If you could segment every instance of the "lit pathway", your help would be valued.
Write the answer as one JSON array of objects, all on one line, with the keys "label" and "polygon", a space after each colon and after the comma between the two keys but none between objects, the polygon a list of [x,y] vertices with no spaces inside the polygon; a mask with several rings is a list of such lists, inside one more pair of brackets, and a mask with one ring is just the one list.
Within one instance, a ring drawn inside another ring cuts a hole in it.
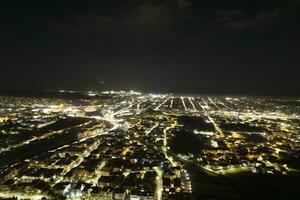
[{"label": "lit pathway", "polygon": [[184,97],[180,97],[185,110],[186,112],[187,110],[187,109],[186,105],[184,101]]},{"label": "lit pathway", "polygon": [[206,107],[201,106],[200,102],[199,104],[204,111],[205,115],[207,116],[210,121],[214,126],[217,131],[218,132],[222,134],[223,134],[219,127],[218,126],[215,122],[210,116],[209,113],[204,109],[206,108],[204,107],[209,108],[208,104],[207,103],[204,99],[205,98],[201,98],[203,102],[206,106],[204,106]]},{"label": "lit pathway", "polygon": [[160,109],[161,106],[167,102],[170,98],[169,96],[168,98],[157,106],[154,110],[156,110],[156,111]]},{"label": "lit pathway", "polygon": [[189,98],[188,97],[189,101],[191,104],[194,110],[194,111],[198,111],[197,110],[193,102],[194,98],[190,97]]}]

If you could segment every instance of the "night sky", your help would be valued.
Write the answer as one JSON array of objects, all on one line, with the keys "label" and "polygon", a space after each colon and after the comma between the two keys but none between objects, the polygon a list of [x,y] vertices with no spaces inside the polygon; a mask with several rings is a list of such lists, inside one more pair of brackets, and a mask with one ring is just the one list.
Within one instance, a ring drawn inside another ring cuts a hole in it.
[{"label": "night sky", "polygon": [[300,60],[300,0],[83,0],[65,1],[61,0],[43,1],[16,1],[12,0],[0,2],[1,19],[0,42],[0,89],[39,90],[73,89],[77,90],[132,89],[144,92],[168,92],[194,94],[251,94],[300,96],[299,70]]}]

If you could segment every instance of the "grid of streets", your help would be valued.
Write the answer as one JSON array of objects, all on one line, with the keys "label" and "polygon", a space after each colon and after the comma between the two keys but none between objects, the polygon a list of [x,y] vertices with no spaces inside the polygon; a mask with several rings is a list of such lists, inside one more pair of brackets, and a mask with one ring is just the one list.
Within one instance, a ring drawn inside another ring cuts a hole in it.
[{"label": "grid of streets", "polygon": [[299,160],[300,100],[260,97],[210,97],[206,96],[194,97],[171,95],[143,94],[136,92],[112,92],[98,93],[89,92],[80,94],[82,98],[52,98],[48,99],[40,98],[0,97],[0,198],[35,199],[149,199],[189,199],[197,192],[207,196],[218,196],[218,192],[225,190],[231,191],[229,199],[242,198],[242,194],[233,187],[216,184],[212,187],[203,179],[200,187],[197,179],[198,173],[213,177],[225,177],[225,181],[234,181],[233,175],[239,173],[264,174],[286,176],[293,173],[298,173],[300,168],[295,161]]}]

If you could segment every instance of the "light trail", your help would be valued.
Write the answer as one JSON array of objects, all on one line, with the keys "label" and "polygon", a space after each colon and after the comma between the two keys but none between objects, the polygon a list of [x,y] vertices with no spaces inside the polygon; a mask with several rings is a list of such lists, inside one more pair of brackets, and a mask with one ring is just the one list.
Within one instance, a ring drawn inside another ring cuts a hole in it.
[{"label": "light trail", "polygon": [[221,110],[219,106],[217,106],[215,102],[210,98],[207,99],[219,110]]},{"label": "light trail", "polygon": [[101,171],[104,166],[105,166],[107,162],[106,161],[102,161],[100,165],[99,165],[95,171],[95,176],[91,179],[89,179],[90,183],[94,185],[95,187],[98,183],[99,178],[103,175]]},{"label": "light trail", "polygon": [[204,110],[205,112],[204,106],[202,106],[202,105],[199,101],[198,104],[201,108],[203,112]]},{"label": "light trail", "polygon": [[167,102],[170,98],[169,96],[168,98],[157,106],[154,110],[157,111],[159,110],[161,106]]},{"label": "light trail", "polygon": [[218,103],[219,103],[229,110],[231,109],[221,101],[218,99],[217,98]]},{"label": "light trail", "polygon": [[191,104],[194,110],[194,111],[198,111],[197,110],[192,100],[194,100],[194,98],[189,97],[189,99],[188,97],[189,101]]},{"label": "light trail", "polygon": [[[207,116],[210,121],[214,126],[217,131],[218,132],[222,134],[223,135],[222,131],[220,129],[213,119],[212,119],[207,111],[205,111],[204,106],[203,109],[205,112],[204,112],[206,116]],[[206,102],[203,98],[201,98],[204,103],[207,107],[209,107]]]},{"label": "light trail", "polygon": [[163,172],[160,168],[156,167],[155,166],[155,170],[157,174],[156,183],[156,188],[157,200],[162,200],[163,184],[163,180],[162,178]]},{"label": "light trail", "polygon": [[187,109],[186,105],[184,101],[184,97],[180,97],[181,100],[184,107],[185,111],[187,111]]},{"label": "light trail", "polygon": [[176,162],[174,162],[173,158],[167,155],[167,150],[168,152],[167,145],[167,134],[168,130],[172,129],[173,128],[171,125],[170,127],[166,127],[163,131],[164,135],[163,146],[163,152],[165,156],[166,159],[169,160],[172,165],[173,166],[177,166]]},{"label": "light trail", "polygon": [[171,100],[170,104],[170,108],[174,107],[173,106],[174,97],[172,97]]},{"label": "light trail", "polygon": [[152,132],[154,129],[158,127],[160,123],[158,121],[156,124],[147,131],[145,133],[147,137],[148,135],[148,134]]}]

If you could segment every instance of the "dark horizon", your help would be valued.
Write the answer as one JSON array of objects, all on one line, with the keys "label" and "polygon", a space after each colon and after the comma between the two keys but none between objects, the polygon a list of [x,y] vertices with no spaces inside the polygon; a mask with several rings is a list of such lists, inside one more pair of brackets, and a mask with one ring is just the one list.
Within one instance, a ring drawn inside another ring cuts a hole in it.
[{"label": "dark horizon", "polygon": [[277,94],[271,93],[267,94],[253,93],[238,93],[230,92],[232,93],[210,92],[194,93],[190,92],[166,91],[159,91],[161,92],[150,90],[145,91],[140,90],[124,89],[110,89],[104,90],[106,89],[100,90],[87,90],[65,89],[62,88],[58,89],[53,89],[49,90],[45,89],[41,90],[15,89],[0,89],[0,96],[22,97],[35,98],[61,98],[59,97],[68,98],[88,98],[88,96],[83,93],[91,92],[100,93],[112,91],[118,92],[123,91],[128,92],[132,91],[137,92],[144,94],[159,94],[166,95],[168,94],[178,96],[186,96],[201,97],[205,96],[226,97],[224,96],[231,97],[265,97],[280,98],[284,99],[289,98],[297,100],[300,96],[291,94]]},{"label": "dark horizon", "polygon": [[299,22],[300,16],[300,3],[296,0],[247,0],[238,2],[233,0],[226,1],[170,0],[117,0],[113,1],[105,0],[81,1],[72,2],[55,0],[42,2],[33,0],[24,2],[13,1],[1,3],[0,9],[4,16],[0,20],[2,27],[0,34],[0,64],[1,68],[0,83],[0,90],[29,91],[60,90],[135,90],[143,92],[190,94],[240,95],[249,95],[300,96],[299,72],[300,32]]}]

